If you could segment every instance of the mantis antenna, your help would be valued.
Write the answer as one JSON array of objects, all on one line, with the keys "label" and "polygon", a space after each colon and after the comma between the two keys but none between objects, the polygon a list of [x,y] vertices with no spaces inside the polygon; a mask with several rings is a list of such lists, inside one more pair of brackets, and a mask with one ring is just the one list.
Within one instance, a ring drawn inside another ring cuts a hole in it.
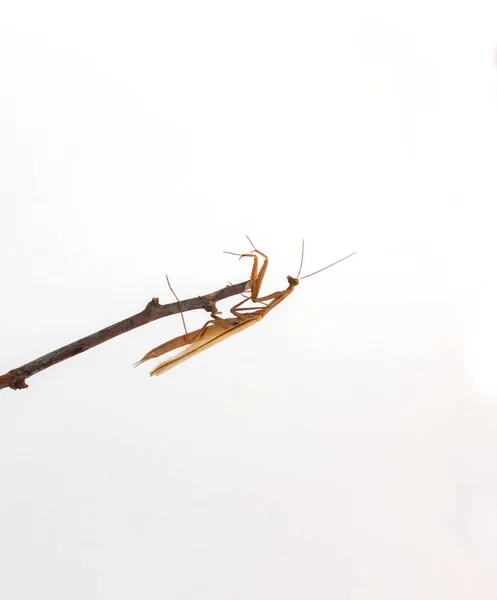
[{"label": "mantis antenna", "polygon": [[357,251],[354,252],[334,262],[329,265],[318,270],[314,272],[301,277],[297,277],[298,279],[302,279],[307,278],[323,271],[334,266],[339,263],[356,254],[357,254]]},{"label": "mantis antenna", "polygon": [[304,238],[302,241],[302,245],[301,258],[299,270],[297,275],[296,279],[299,279],[303,264],[304,256]]}]

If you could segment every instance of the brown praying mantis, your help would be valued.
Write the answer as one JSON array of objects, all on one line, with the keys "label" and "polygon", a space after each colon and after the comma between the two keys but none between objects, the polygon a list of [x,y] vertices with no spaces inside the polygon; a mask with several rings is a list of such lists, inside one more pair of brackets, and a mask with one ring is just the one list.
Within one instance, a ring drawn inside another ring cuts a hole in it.
[{"label": "brown praying mantis", "polygon": [[[198,354],[257,323],[292,293],[301,280],[316,274],[333,266],[355,254],[354,252],[325,267],[300,278],[303,263],[304,251],[304,242],[302,242],[302,251],[299,271],[296,277],[287,276],[288,286],[285,290],[274,292],[265,296],[259,296],[261,288],[268,266],[269,260],[266,254],[256,249],[250,238],[246,236],[252,247],[252,252],[242,254],[226,252],[242,258],[247,257],[253,259],[253,264],[250,278],[252,283],[250,296],[244,296],[243,300],[232,307],[230,311],[233,316],[229,318],[223,318],[214,313],[210,313],[212,318],[199,329],[188,333],[185,325],[185,334],[172,339],[158,346],[147,353],[135,366],[153,358],[157,358],[172,351],[187,346],[181,352],[161,363],[150,372],[150,376],[161,374]],[[242,306],[249,301],[263,306]],[[263,263],[259,271],[259,256],[263,258]],[[179,304],[179,300],[170,286]]]}]

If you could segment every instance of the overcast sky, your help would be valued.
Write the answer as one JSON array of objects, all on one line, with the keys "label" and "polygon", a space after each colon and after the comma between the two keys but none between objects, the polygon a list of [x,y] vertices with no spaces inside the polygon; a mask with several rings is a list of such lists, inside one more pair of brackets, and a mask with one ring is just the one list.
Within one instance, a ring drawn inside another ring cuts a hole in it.
[{"label": "overcast sky", "polygon": [[[248,278],[250,265],[221,251],[247,252],[246,233],[271,258],[263,293],[285,288],[287,274],[297,275],[302,237],[306,240],[304,275],[357,250],[358,255],[306,281],[261,323],[157,378],[148,377],[148,366],[130,368],[146,351],[183,331],[178,315],[147,325],[32,377],[27,391],[0,391],[0,597],[7,599],[276,599],[488,599],[497,597],[497,429],[495,234],[497,107],[497,6],[490,0],[470,2],[229,2],[20,2],[4,7],[0,16],[0,157],[1,373],[141,310],[152,297],[174,301],[164,278],[167,272],[180,298],[196,296]],[[190,330],[200,326],[209,316],[199,311],[185,315]],[[219,307],[227,313],[234,298]]]}]

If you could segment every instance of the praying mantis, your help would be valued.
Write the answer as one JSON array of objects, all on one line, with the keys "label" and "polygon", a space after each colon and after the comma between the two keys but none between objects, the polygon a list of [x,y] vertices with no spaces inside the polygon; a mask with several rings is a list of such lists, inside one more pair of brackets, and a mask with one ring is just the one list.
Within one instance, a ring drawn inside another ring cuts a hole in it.
[{"label": "praying mantis", "polygon": [[[257,323],[291,294],[302,279],[309,277],[331,267],[356,254],[354,252],[325,267],[300,278],[303,263],[304,251],[304,242],[302,242],[302,251],[299,271],[296,277],[287,276],[288,287],[281,291],[277,291],[265,296],[260,296],[261,287],[267,270],[269,261],[268,256],[256,248],[250,238],[246,236],[252,247],[251,252],[241,254],[230,252],[225,252],[243,258],[251,258],[253,262],[250,279],[252,283],[250,294],[230,309],[232,317],[223,318],[211,312],[211,319],[204,324],[200,329],[188,333],[185,325],[185,334],[174,338],[158,346],[150,351],[139,361],[133,366],[137,366],[148,360],[162,356],[172,351],[187,346],[181,352],[159,364],[150,372],[150,376],[158,376],[179,364]],[[263,306],[242,306],[249,301]],[[264,260],[259,271],[259,256]]]}]

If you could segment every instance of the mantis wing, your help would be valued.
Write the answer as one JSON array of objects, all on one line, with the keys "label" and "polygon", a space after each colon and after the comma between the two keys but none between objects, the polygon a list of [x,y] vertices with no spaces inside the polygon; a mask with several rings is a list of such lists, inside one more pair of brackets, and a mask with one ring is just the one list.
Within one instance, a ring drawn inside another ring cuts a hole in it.
[{"label": "mantis wing", "polygon": [[190,345],[192,339],[194,343],[196,343],[202,340],[207,341],[221,332],[225,330],[213,323],[209,326],[205,326],[188,334],[188,337],[184,334],[168,341],[158,346],[150,351],[141,359],[132,366],[137,366],[148,360],[155,358],[186,345]]},{"label": "mantis wing", "polygon": [[258,319],[248,319],[232,326],[228,329],[220,327],[215,324],[204,331],[209,332],[207,336],[201,335],[200,339],[196,340],[174,357],[160,364],[150,372],[150,376],[157,376],[218,343],[258,322]]}]

